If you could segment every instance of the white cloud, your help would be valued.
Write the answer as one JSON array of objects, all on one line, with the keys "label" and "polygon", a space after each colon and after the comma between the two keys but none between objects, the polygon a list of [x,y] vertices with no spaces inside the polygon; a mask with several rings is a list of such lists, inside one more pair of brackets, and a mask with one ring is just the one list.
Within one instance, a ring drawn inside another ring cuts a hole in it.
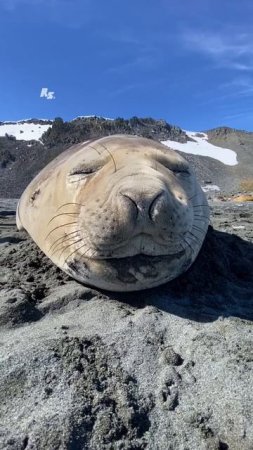
[{"label": "white cloud", "polygon": [[219,86],[219,90],[224,92],[223,98],[233,97],[252,97],[253,93],[253,79],[250,77],[236,77],[228,82],[224,83]]},{"label": "white cloud", "polygon": [[252,108],[251,110],[241,111],[240,112],[226,115],[223,116],[224,121],[225,120],[229,120],[231,121],[239,119],[249,119],[253,117],[253,115]]},{"label": "white cloud", "polygon": [[252,44],[253,38],[253,33],[240,33],[233,30],[228,30],[220,32],[210,31],[190,31],[192,30],[183,33],[182,37],[184,45],[188,50],[201,53],[212,60],[216,67],[225,67],[229,69],[233,69],[239,71],[253,71],[253,48]]},{"label": "white cloud", "polygon": [[235,57],[239,57],[245,54],[253,53],[253,48],[249,41],[249,36],[245,34],[241,34],[233,36],[231,35],[222,34],[206,32],[198,33],[200,32],[192,32],[186,35],[186,39],[190,45],[191,45],[196,49],[215,56],[222,56],[230,54],[229,56]]},{"label": "white cloud", "polygon": [[253,95],[253,78],[247,77],[248,78],[238,76],[225,83],[222,83],[215,88],[207,92],[203,96],[203,92],[196,97],[199,99],[202,97],[207,97],[202,101],[198,102],[199,106],[204,106],[212,104],[220,105],[224,106],[224,101],[227,104],[226,109],[230,104],[229,109],[234,104],[235,100],[242,98],[246,100],[247,99],[251,99]]}]

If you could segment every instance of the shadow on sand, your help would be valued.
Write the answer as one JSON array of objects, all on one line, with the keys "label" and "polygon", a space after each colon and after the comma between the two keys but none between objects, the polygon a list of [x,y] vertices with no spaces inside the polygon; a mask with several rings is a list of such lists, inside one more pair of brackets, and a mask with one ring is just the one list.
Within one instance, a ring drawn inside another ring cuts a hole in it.
[{"label": "shadow on sand", "polygon": [[215,230],[209,227],[206,239],[196,261],[186,273],[175,280],[160,287],[136,293],[120,294],[113,293],[112,297],[119,301],[126,302],[141,308],[147,305],[152,305],[160,310],[185,318],[201,322],[210,322],[215,320],[219,317],[236,317],[247,320],[253,320],[253,244],[234,235]]}]

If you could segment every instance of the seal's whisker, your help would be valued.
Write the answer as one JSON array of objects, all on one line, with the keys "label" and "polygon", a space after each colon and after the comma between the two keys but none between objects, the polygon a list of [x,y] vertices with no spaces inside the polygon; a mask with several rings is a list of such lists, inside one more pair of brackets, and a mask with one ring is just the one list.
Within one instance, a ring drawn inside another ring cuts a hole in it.
[{"label": "seal's whisker", "polygon": [[189,201],[193,199],[195,197],[201,194],[198,193],[200,192],[197,193],[191,197],[187,198],[188,201],[189,199]]},{"label": "seal's whisker", "polygon": [[55,219],[60,216],[67,215],[79,215],[79,212],[70,212],[68,213],[62,213],[58,214],[51,218],[52,219],[48,222],[47,226],[48,225]]},{"label": "seal's whisker", "polygon": [[[117,171],[116,164],[115,160],[112,154],[107,148],[107,147],[102,144],[99,141],[98,143],[101,147],[107,151],[111,158],[113,162],[115,170],[115,172]],[[89,147],[93,149],[101,156],[101,153],[94,147],[89,145]]]},{"label": "seal's whisker", "polygon": [[[88,248],[85,252],[81,254],[81,257],[85,256],[87,253],[87,252],[93,250],[90,248]],[[88,256],[90,257],[88,258],[92,258],[96,253],[96,250],[94,249],[92,254]]]},{"label": "seal's whisker", "polygon": [[192,253],[194,253],[193,249],[187,240],[183,237],[183,241],[188,245],[191,250]]},{"label": "seal's whisker", "polygon": [[199,236],[198,238],[195,234],[190,231],[187,232],[192,236],[193,236],[194,240],[195,239],[199,244],[200,242]]},{"label": "seal's whisker", "polygon": [[195,225],[194,226],[193,224],[192,229],[196,229],[195,230],[200,232],[205,235],[207,233],[205,231]]},{"label": "seal's whisker", "polygon": [[58,229],[64,227],[64,226],[68,226],[76,224],[77,224],[79,223],[75,221],[75,222],[66,223],[58,226],[53,229],[49,232],[45,238],[45,241],[51,234],[52,233]]},{"label": "seal's whisker", "polygon": [[67,203],[66,203],[62,205],[58,208],[57,209],[56,211],[58,211],[65,206],[71,205],[84,206],[85,206],[84,204],[73,202],[69,202]]},{"label": "seal's whisker", "polygon": [[94,147],[90,145],[89,144],[89,148],[90,148],[96,151],[99,155],[100,157],[101,155],[101,153]]},{"label": "seal's whisker", "polygon": [[114,166],[115,170],[115,172],[117,171],[116,164],[115,160],[112,154],[108,149],[108,148],[99,142],[98,143],[99,145],[107,151],[113,161]]},{"label": "seal's whisker", "polygon": [[72,242],[66,246],[62,247],[60,248],[62,249],[58,249],[58,251],[62,250],[61,255],[60,253],[59,258],[61,258],[67,248],[71,247],[71,246],[76,244],[82,241],[83,241],[82,237],[81,239],[79,239],[74,242]]},{"label": "seal's whisker", "polygon": [[91,250],[91,247],[90,247],[86,249],[86,251],[81,254],[81,256],[85,256],[87,253],[88,252]]},{"label": "seal's whisker", "polygon": [[73,242],[80,237],[79,233],[75,235],[67,238],[66,239],[62,238],[61,237],[61,241],[57,243],[54,247],[55,248],[51,250],[54,252],[50,255],[52,255],[57,251],[59,250],[59,245],[61,249],[62,247],[63,249],[62,244],[66,244],[64,243],[71,241],[71,243],[75,243]]},{"label": "seal's whisker", "polygon": [[[67,239],[63,239],[59,242],[58,243],[54,248],[53,250],[52,248],[53,253],[51,253],[51,256],[55,254],[55,253],[59,251],[59,246],[61,250],[62,247],[63,249],[63,246],[68,242],[73,242],[80,236],[76,235],[74,236],[72,236]],[[65,244],[63,245],[61,244]]]},{"label": "seal's whisker", "polygon": [[181,247],[184,252],[185,250],[185,248],[182,243],[179,243],[179,244]]},{"label": "seal's whisker", "polygon": [[77,249],[76,249],[71,253],[70,253],[64,261],[64,264],[68,262],[67,261],[71,256],[77,252],[82,248],[83,248],[85,244],[85,242],[82,246]]},{"label": "seal's whisker", "polygon": [[[77,240],[72,240],[69,245],[65,245],[67,243],[65,241],[60,243],[59,242],[60,247],[59,248],[55,248],[53,252],[50,256],[51,257],[58,252],[62,250],[63,250],[63,253],[65,249],[72,245],[76,244],[78,242],[82,241],[82,239],[75,239]],[[60,257],[63,255],[61,254],[59,257]],[[78,236],[75,237],[78,238]],[[60,244],[65,244],[63,245]]]},{"label": "seal's whisker", "polygon": [[61,240],[63,240],[69,236],[75,234],[79,232],[81,232],[81,230],[76,230],[78,231],[75,231],[68,233],[65,234],[56,240],[55,239],[54,243],[50,246],[49,251],[55,246],[55,244]]},{"label": "seal's whisker", "polygon": [[199,217],[209,219],[209,216],[204,215],[200,214],[194,214],[194,218],[197,217]]},{"label": "seal's whisker", "polygon": [[200,216],[203,218],[198,218],[194,217],[194,223],[196,221],[200,221],[200,222],[206,219],[210,220],[209,219],[209,217],[205,216]]},{"label": "seal's whisker", "polygon": [[156,152],[155,165],[155,169],[157,172],[158,166],[158,151],[156,148]]}]

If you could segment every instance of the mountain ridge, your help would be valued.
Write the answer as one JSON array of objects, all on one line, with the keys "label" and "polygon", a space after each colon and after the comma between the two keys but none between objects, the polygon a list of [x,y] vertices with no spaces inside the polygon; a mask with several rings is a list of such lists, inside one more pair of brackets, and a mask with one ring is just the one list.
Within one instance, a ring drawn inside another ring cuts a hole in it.
[{"label": "mountain ridge", "polygon": [[[131,118],[120,118],[122,117],[114,118],[108,118],[103,116],[97,115],[82,115],[74,117],[73,119],[65,120],[60,117],[57,117],[53,119],[43,118],[28,118],[16,120],[12,120],[0,121],[0,126],[3,124],[31,123],[53,123],[56,119],[60,119],[66,122],[71,122],[80,120],[85,119],[101,119],[107,121],[114,121],[120,119],[126,121],[130,120]],[[206,129],[200,130],[197,132],[201,133],[205,133],[217,131],[227,131],[228,133],[233,132],[240,132],[249,134],[253,134],[253,131],[248,130],[244,129],[231,127],[225,124]],[[168,123],[165,119],[156,119],[150,118],[157,122],[161,122]],[[172,126],[179,128],[184,131],[185,127],[180,127],[179,125],[175,125],[169,124]],[[138,118],[137,116],[133,116],[132,118]],[[149,118],[143,118],[148,120]],[[144,119],[140,118],[138,119]]]},{"label": "mountain ridge", "polygon": [[[198,178],[202,185],[210,184],[215,185],[223,192],[228,193],[241,191],[241,184],[242,180],[253,178],[252,162],[253,158],[253,133],[224,126],[202,132],[190,133],[174,125],[168,123],[162,119],[158,120],[151,118],[140,118],[135,116],[129,119],[118,118],[114,119],[103,118],[98,116],[77,117],[70,121],[65,121],[59,117],[53,121],[45,119],[29,119],[13,122],[0,122],[0,136],[3,129],[0,139],[0,197],[13,198],[19,197],[26,186],[37,173],[48,163],[60,153],[72,145],[90,139],[95,139],[106,135],[119,134],[133,134],[164,142],[169,141],[169,146],[176,149],[178,143],[183,155],[192,165]],[[191,142],[196,143],[195,148],[200,150],[206,142],[214,146],[214,151],[217,155],[227,148],[236,152],[238,161],[237,165],[233,167],[228,167],[212,157],[189,153],[184,151]],[[16,137],[8,133],[2,133],[9,127],[15,127],[17,124]],[[198,137],[202,135],[202,141]]]}]

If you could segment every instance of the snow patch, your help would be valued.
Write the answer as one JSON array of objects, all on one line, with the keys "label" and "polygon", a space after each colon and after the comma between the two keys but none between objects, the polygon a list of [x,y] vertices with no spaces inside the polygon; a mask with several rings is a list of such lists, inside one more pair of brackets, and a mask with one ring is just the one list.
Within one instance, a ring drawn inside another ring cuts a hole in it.
[{"label": "snow patch", "polygon": [[235,226],[236,225],[232,225],[232,228],[235,230],[245,229],[245,226],[241,225]]},{"label": "snow patch", "polygon": [[220,190],[219,186],[210,184],[203,186],[201,186],[203,191],[206,192],[215,191],[219,192],[217,191],[221,191]]},{"label": "snow patch", "polygon": [[[36,119],[32,118],[34,119],[30,118],[25,118],[27,119],[24,119],[16,121],[3,121],[2,123],[5,124],[15,124],[22,123],[34,120]],[[46,122],[53,122],[53,120],[40,118],[35,120]],[[0,123],[1,124],[1,120]]]},{"label": "snow patch", "polygon": [[102,119],[108,120],[110,121],[114,121],[114,119],[101,116],[93,115],[83,115],[85,116],[81,115],[83,116],[78,116],[71,120],[72,121],[80,119],[91,118],[97,118],[95,117]]},{"label": "snow patch", "polygon": [[16,137],[17,140],[27,140],[25,141],[34,140],[40,140],[43,133],[53,126],[49,124],[43,125],[44,124],[24,123],[20,123],[20,120],[19,122],[13,123],[4,122],[3,124],[0,124],[0,136],[5,136],[5,134],[11,135]]},{"label": "snow patch", "polygon": [[218,147],[208,142],[208,135],[204,133],[200,132],[185,131],[188,137],[191,137],[195,141],[188,141],[185,143],[181,143],[175,142],[170,140],[162,141],[163,144],[173,149],[186,153],[203,156],[207,156],[217,160],[221,162],[226,165],[233,166],[238,164],[236,152],[230,149]]}]

